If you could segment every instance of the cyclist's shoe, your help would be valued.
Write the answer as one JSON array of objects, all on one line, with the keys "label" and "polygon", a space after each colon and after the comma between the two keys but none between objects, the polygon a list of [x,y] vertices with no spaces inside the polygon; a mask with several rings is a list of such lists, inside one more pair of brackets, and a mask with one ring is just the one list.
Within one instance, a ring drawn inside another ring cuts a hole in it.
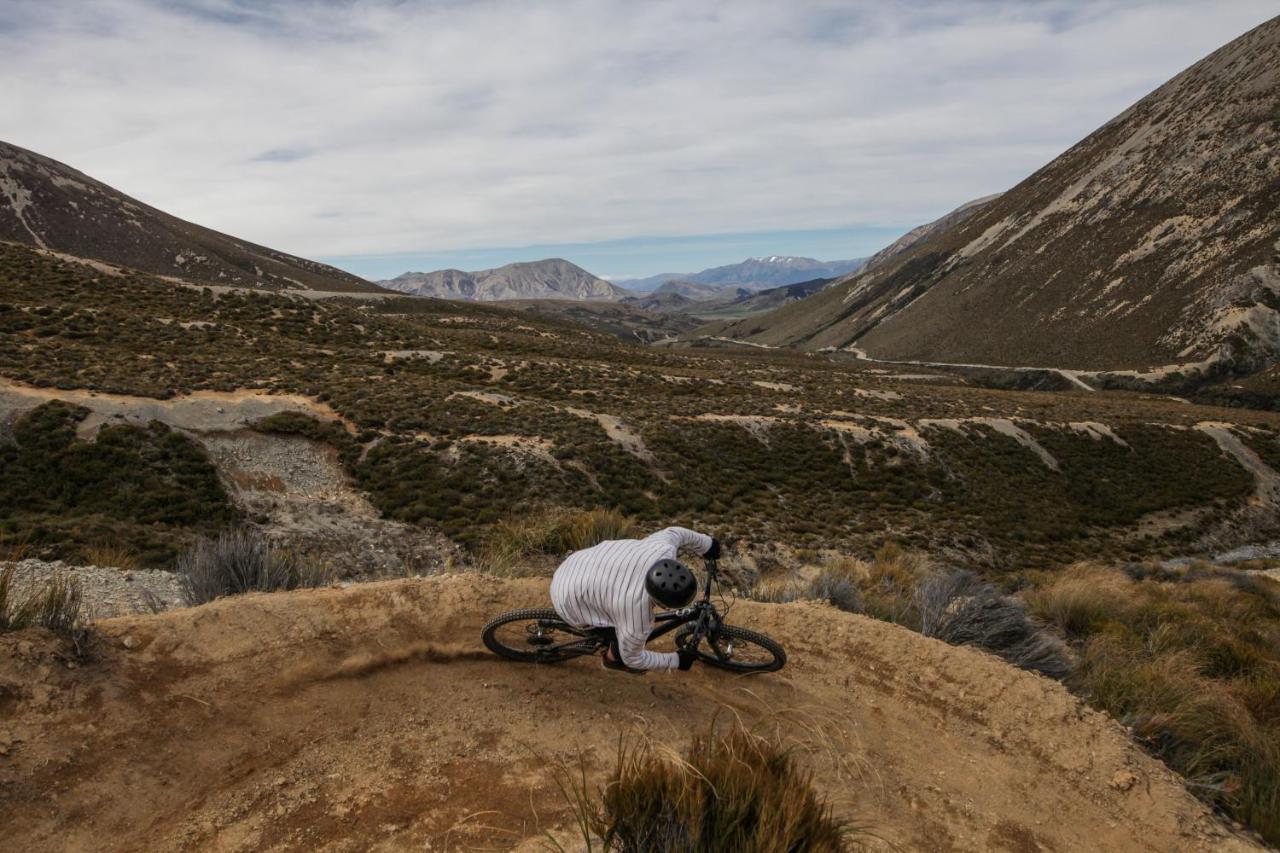
[{"label": "cyclist's shoe", "polygon": [[635,669],[628,666],[613,656],[612,647],[607,647],[601,655],[602,665],[606,669],[625,672],[633,674],[644,674],[645,670]]}]

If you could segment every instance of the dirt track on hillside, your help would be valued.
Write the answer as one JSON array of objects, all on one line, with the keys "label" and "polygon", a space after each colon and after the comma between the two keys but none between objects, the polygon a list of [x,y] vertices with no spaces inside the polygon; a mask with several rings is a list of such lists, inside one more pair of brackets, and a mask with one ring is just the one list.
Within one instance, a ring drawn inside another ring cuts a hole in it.
[{"label": "dirt track on hillside", "polygon": [[970,650],[952,648],[899,628],[809,603],[736,605],[732,619],[784,641],[793,659],[781,674],[743,678],[703,668],[692,673],[637,677],[604,671],[593,658],[548,668],[495,660],[479,646],[479,628],[494,613],[546,603],[546,581],[505,581],[472,574],[224,600],[202,608],[102,622],[97,661],[69,669],[43,634],[0,636],[0,824],[11,849],[122,850],[396,850],[536,849],[543,829],[566,841],[569,814],[546,762],[586,756],[596,782],[611,764],[621,731],[642,731],[682,747],[720,710],[809,745],[817,782],[840,812],[906,850],[1246,850],[1254,847],[1224,831],[1170,771],[1135,748],[1118,724],[1084,707],[1057,685]]}]

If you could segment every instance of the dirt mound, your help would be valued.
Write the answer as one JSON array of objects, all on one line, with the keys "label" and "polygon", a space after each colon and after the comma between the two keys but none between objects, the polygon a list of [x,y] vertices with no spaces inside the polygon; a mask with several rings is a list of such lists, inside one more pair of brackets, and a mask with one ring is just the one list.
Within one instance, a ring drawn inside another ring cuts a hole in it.
[{"label": "dirt mound", "polygon": [[594,659],[543,668],[503,662],[481,651],[479,629],[496,612],[547,602],[545,580],[504,581],[469,574],[218,601],[205,607],[102,622],[98,660],[72,669],[41,634],[0,636],[0,822],[13,849],[326,849],[532,849],[543,830],[567,839],[570,816],[547,761],[574,762],[581,751],[595,780],[611,765],[620,732],[637,729],[680,746],[725,710],[815,744],[816,782],[844,813],[904,850],[1247,850],[1252,844],[1229,834],[1184,788],[1178,777],[1135,747],[1118,724],[1084,707],[1057,684],[1017,670],[974,650],[952,648],[902,629],[814,604],[736,604],[731,618],[781,639],[793,657],[782,674],[744,679],[704,668],[693,673],[636,677],[604,671]]}]

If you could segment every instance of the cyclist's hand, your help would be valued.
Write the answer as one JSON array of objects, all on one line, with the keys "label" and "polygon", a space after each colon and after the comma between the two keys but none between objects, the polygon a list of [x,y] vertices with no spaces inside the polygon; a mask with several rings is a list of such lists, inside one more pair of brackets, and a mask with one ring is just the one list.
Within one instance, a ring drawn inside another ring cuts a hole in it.
[{"label": "cyclist's hand", "polygon": [[677,654],[679,658],[678,670],[682,671],[689,671],[697,657],[696,652],[692,649],[682,647],[677,650]]},{"label": "cyclist's hand", "polygon": [[720,542],[716,539],[712,537],[712,543],[709,549],[703,555],[705,559],[711,560],[715,560],[719,558],[721,554],[721,547]]}]

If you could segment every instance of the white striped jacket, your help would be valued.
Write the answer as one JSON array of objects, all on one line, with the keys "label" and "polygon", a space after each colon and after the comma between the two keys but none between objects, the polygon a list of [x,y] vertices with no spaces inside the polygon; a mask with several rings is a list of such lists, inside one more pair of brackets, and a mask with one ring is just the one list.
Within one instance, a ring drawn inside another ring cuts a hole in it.
[{"label": "white striped jacket", "polygon": [[633,669],[654,670],[672,670],[678,666],[678,655],[645,650],[645,645],[653,625],[654,604],[644,588],[648,569],[659,560],[676,558],[680,547],[690,547],[702,555],[712,547],[712,537],[684,528],[669,527],[640,540],[621,540],[607,541],[572,554],[559,566],[553,577],[550,593],[555,610],[567,622],[577,627],[613,627],[616,631],[621,661]]}]

